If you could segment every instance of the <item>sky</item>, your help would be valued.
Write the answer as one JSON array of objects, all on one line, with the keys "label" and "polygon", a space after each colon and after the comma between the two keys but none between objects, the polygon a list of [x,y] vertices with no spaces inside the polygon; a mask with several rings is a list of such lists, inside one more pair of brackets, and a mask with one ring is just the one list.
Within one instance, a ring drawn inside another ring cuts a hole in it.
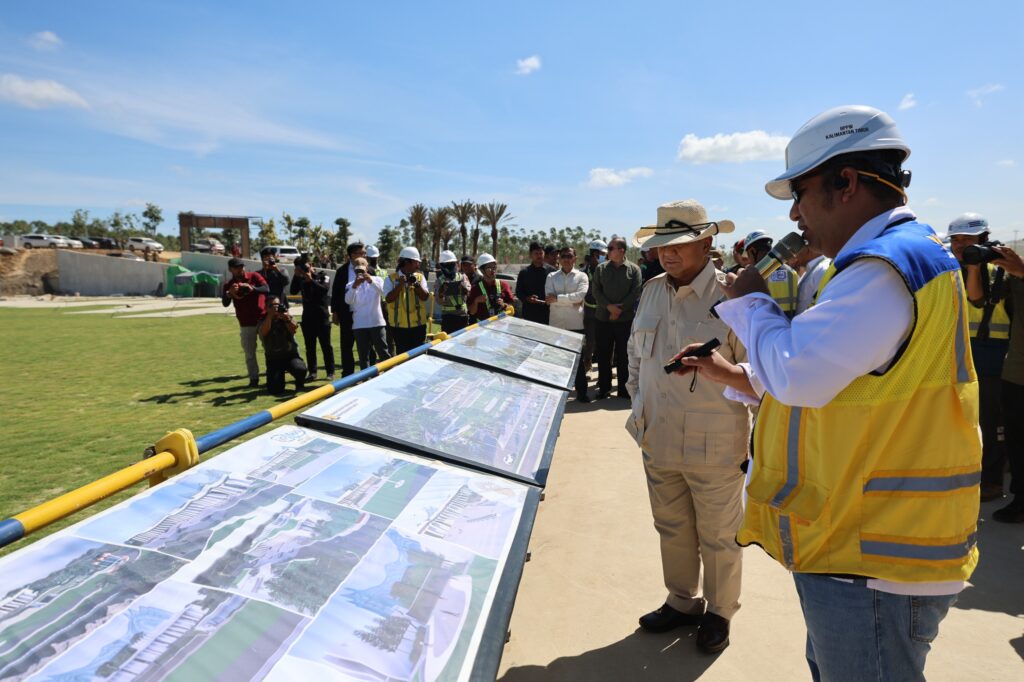
[{"label": "sky", "polygon": [[1024,237],[1024,116],[1024,2],[726,2],[514,2],[193,2],[184,0],[59,2],[0,3],[0,220],[67,220],[77,207],[103,218],[116,210],[139,213],[149,201],[162,207],[166,221],[160,231],[175,234],[178,211],[277,218],[284,212],[330,226],[339,215],[352,221],[354,234],[372,242],[383,225],[397,223],[414,203],[436,206],[464,200],[506,202],[517,226],[529,230],[578,225],[606,234],[630,234],[655,221],[658,204],[692,197],[707,206],[710,219],[733,219],[739,237],[758,228],[778,237],[790,231],[789,204],[767,196],[763,184],[783,171],[785,142],[806,120],[835,105],[867,104],[891,113],[911,148],[910,206],[941,232],[956,215],[971,210],[987,216],[996,238]]}]

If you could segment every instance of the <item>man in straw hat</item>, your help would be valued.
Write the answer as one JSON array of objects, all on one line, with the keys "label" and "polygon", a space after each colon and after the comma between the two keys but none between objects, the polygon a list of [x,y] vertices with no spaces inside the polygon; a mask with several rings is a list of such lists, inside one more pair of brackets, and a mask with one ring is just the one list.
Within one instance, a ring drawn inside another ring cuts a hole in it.
[{"label": "man in straw hat", "polygon": [[[734,539],[743,515],[741,498],[750,421],[745,405],[725,399],[720,385],[703,379],[692,384],[664,371],[663,366],[685,345],[718,339],[723,343],[717,352],[737,363],[745,360],[747,352],[725,324],[709,313],[720,295],[719,285],[726,277],[709,261],[713,236],[735,230],[732,221],[708,221],[704,207],[693,199],[665,204],[657,209],[657,225],[639,230],[635,242],[657,248],[664,272],[645,283],[629,342],[629,389],[633,409],[626,426],[642,450],[655,526],[660,536],[664,581],[669,593],[664,606],[640,618],[640,626],[648,632],[662,632],[684,625],[698,625],[696,646],[707,653],[718,653],[729,645],[729,621],[739,608],[742,551]],[[700,589],[701,565],[704,569],[703,596]]]}]

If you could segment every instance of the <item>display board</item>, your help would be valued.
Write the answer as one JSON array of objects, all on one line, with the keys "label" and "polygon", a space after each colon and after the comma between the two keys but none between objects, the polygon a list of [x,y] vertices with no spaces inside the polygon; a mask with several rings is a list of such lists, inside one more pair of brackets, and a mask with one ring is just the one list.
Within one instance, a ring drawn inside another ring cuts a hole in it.
[{"label": "display board", "polygon": [[558,388],[568,388],[573,385],[579,354],[531,339],[477,326],[430,348],[429,353],[501,372]]},{"label": "display board", "polygon": [[295,418],[298,423],[330,432],[388,445],[542,486],[545,482],[567,396],[564,391],[427,354],[400,364],[382,375],[325,400]]},{"label": "display board", "polygon": [[486,328],[538,341],[551,345],[581,353],[584,339],[582,334],[514,317],[502,317],[487,324]]},{"label": "display board", "polygon": [[159,679],[209,680],[298,679],[461,680],[495,678],[540,491],[514,481],[288,425],[266,433],[106,511],[0,559],[0,680]]}]

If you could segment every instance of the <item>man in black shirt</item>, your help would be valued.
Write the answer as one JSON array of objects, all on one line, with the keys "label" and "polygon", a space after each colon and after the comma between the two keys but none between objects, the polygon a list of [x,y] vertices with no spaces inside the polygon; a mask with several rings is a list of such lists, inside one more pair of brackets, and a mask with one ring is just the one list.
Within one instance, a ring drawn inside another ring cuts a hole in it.
[{"label": "man in black shirt", "polygon": [[340,347],[342,371],[342,376],[347,376],[355,372],[355,357],[353,351],[355,340],[353,325],[352,313],[344,298],[346,287],[354,281],[355,275],[352,260],[365,257],[366,253],[364,244],[357,242],[346,245],[348,260],[337,269],[335,276],[331,294],[331,309],[334,321],[340,326]]},{"label": "man in black shirt", "polygon": [[264,346],[266,367],[268,392],[275,395],[285,391],[285,372],[291,374],[295,380],[297,393],[303,391],[306,372],[306,367],[299,356],[294,338],[297,325],[276,296],[271,295],[266,298],[267,310],[258,327],[258,332]]},{"label": "man in black shirt", "polygon": [[324,357],[324,366],[328,382],[334,381],[335,359],[331,339],[331,320],[328,308],[330,297],[329,279],[327,274],[313,270],[306,258],[301,257],[295,261],[295,274],[291,282],[290,291],[293,295],[302,292],[302,310],[301,327],[304,340],[306,360],[309,373],[305,381],[316,381],[318,368],[316,347],[318,342]]},{"label": "man in black shirt", "polygon": [[267,283],[269,289],[269,293],[277,297],[286,310],[289,306],[285,291],[289,284],[289,279],[286,273],[282,272],[277,265],[277,261],[272,252],[268,247],[261,251],[261,257],[263,268],[258,272]]},{"label": "man in black shirt", "polygon": [[515,292],[516,297],[523,302],[522,315],[523,319],[543,324],[548,324],[550,311],[545,301],[546,295],[545,290],[547,275],[555,269],[546,264],[544,246],[537,242],[532,242],[529,247],[531,264],[522,270],[517,277]]}]

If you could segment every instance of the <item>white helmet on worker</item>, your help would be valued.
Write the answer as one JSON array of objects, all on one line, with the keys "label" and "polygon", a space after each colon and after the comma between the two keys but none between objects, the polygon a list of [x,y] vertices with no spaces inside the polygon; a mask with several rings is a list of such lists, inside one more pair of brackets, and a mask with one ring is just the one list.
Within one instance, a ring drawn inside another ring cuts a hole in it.
[{"label": "white helmet on worker", "polygon": [[379,250],[376,246],[372,245],[368,245],[366,248],[366,258],[379,258]]},{"label": "white helmet on worker", "polygon": [[755,230],[747,235],[743,240],[743,246],[744,250],[749,249],[753,244],[761,242],[766,242],[765,246],[770,249],[773,243],[773,238],[765,232],[761,230]]},{"label": "white helmet on worker", "polygon": [[454,263],[458,262],[456,255],[451,250],[445,250],[440,253],[438,262],[439,264]]},{"label": "white helmet on worker", "polygon": [[417,262],[421,261],[420,253],[416,247],[409,246],[402,249],[399,254],[399,259],[417,261]]},{"label": "white helmet on worker", "polygon": [[588,248],[591,251],[607,252],[607,244],[603,241],[599,239],[595,239],[589,243]]},{"label": "white helmet on worker", "polygon": [[487,253],[481,253],[477,260],[477,267],[482,268],[487,265],[496,263],[496,262],[493,256]]},{"label": "white helmet on worker", "polygon": [[[892,149],[904,152],[901,162],[909,158],[910,150],[893,120],[888,114],[872,107],[860,105],[844,105],[821,113],[803,125],[794,135],[786,147],[786,171],[765,185],[767,193],[777,199],[789,200],[793,196],[790,181],[816,168],[835,156],[849,153]],[[909,173],[905,172],[897,180],[904,187],[909,186]]]},{"label": "white helmet on worker", "polygon": [[990,230],[987,219],[978,213],[968,212],[957,216],[949,225],[947,236],[961,235],[978,236],[988,234]]}]

